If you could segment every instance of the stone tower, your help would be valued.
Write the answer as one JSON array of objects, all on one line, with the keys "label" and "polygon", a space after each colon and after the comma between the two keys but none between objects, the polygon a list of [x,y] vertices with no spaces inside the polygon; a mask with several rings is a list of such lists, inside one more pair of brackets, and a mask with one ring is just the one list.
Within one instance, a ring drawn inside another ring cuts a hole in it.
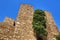
[{"label": "stone tower", "polygon": [[33,7],[27,4],[22,4],[19,11],[17,18],[16,17],[15,28],[14,35],[16,36],[17,40],[36,40],[36,39],[34,35],[34,31],[32,27],[33,15],[34,11]]},{"label": "stone tower", "polygon": [[46,26],[48,34],[47,36],[47,40],[56,40],[55,37],[55,35],[58,35],[59,33],[58,29],[50,13],[46,11],[44,11],[46,16]]}]

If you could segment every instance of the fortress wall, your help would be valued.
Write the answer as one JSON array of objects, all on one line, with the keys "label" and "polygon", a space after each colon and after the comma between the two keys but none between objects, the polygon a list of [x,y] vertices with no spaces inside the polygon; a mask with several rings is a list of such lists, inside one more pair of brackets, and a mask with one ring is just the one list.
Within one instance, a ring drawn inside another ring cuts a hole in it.
[{"label": "fortress wall", "polygon": [[59,33],[58,29],[54,21],[54,20],[49,12],[45,11],[44,10],[46,17],[46,27],[48,32],[47,39],[48,40],[56,40],[55,37],[55,35],[58,35]]},{"label": "fortress wall", "polygon": [[20,8],[20,10],[17,17],[16,22],[15,31],[15,35],[17,39],[18,40],[36,40],[35,36],[34,35],[34,31],[32,27],[33,27],[32,23],[33,19],[33,15],[34,11],[33,7],[27,4],[22,4]]},{"label": "fortress wall", "polygon": [[6,17],[4,20],[4,22],[5,22],[10,25],[14,26],[14,20],[11,18]]}]

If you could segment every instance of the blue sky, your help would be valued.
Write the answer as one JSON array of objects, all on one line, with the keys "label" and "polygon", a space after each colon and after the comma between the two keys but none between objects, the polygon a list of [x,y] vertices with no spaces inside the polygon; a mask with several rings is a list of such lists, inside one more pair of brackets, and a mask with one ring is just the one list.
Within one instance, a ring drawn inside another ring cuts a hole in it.
[{"label": "blue sky", "polygon": [[7,16],[11,18],[16,19],[17,14],[20,6],[22,4],[29,4],[33,6],[34,6],[34,10],[39,9],[46,10],[50,12],[51,12],[52,15],[57,26],[60,31],[60,0],[0,0],[0,22],[4,22],[3,21],[6,15]]}]

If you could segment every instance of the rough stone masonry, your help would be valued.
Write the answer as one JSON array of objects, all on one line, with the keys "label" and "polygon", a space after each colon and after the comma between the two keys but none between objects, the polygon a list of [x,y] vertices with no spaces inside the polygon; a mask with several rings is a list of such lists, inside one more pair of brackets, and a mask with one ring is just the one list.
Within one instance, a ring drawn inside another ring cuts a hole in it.
[{"label": "rough stone masonry", "polygon": [[[32,26],[33,16],[34,10],[32,6],[27,4],[22,4],[20,7],[17,18],[16,17],[16,21],[13,20],[13,19],[6,17],[3,23],[1,23],[0,31],[3,31],[1,32],[0,32],[0,36],[1,34],[0,39],[1,40],[36,40],[36,37],[34,35],[33,24]],[[9,30],[9,31],[8,32],[8,30]]]},{"label": "rough stone masonry", "polygon": [[[34,32],[33,28],[31,27],[33,27],[32,23],[33,19],[33,16],[34,10],[32,6],[27,4],[22,4],[20,7],[17,18],[15,19],[17,20],[14,20],[10,18],[6,17],[4,21],[5,22],[0,22],[0,40],[37,40],[35,36],[33,35],[35,35]],[[47,40],[56,40],[54,36],[55,34],[56,36],[59,32],[56,26],[52,17],[49,12],[45,11],[44,10],[46,17],[45,16],[46,20],[46,28],[48,33],[47,38]]]},{"label": "rough stone masonry", "polygon": [[46,28],[48,33],[47,38],[47,40],[56,40],[55,34],[56,35],[60,34],[59,33],[58,29],[51,15],[48,11],[44,11],[46,16],[45,18],[46,20]]},{"label": "rough stone masonry", "polygon": [[33,18],[33,16],[34,10],[32,6],[26,4],[22,4],[24,5],[21,5],[20,10],[16,19],[15,25],[16,23],[15,28],[15,29],[14,33],[17,38],[17,40],[36,40],[36,38],[34,36],[34,32],[32,24]]}]

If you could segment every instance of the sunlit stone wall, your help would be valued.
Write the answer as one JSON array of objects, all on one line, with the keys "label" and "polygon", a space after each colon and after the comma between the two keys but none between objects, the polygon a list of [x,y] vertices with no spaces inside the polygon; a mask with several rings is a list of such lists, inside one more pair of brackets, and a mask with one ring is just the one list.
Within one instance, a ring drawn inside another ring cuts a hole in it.
[{"label": "sunlit stone wall", "polygon": [[27,4],[22,4],[20,7],[18,15],[16,20],[15,31],[14,31],[16,38],[14,39],[21,40],[36,40],[35,36],[34,35],[34,31],[32,27],[33,16],[34,10],[32,6]]},{"label": "sunlit stone wall", "polygon": [[14,20],[12,18],[6,17],[5,16],[4,22],[8,23],[9,25],[14,26]]},{"label": "sunlit stone wall", "polygon": [[59,33],[58,29],[54,21],[54,20],[51,15],[48,11],[44,11],[46,16],[45,18],[46,20],[46,26],[48,34],[47,36],[47,40],[56,40],[55,35],[58,35]]}]

